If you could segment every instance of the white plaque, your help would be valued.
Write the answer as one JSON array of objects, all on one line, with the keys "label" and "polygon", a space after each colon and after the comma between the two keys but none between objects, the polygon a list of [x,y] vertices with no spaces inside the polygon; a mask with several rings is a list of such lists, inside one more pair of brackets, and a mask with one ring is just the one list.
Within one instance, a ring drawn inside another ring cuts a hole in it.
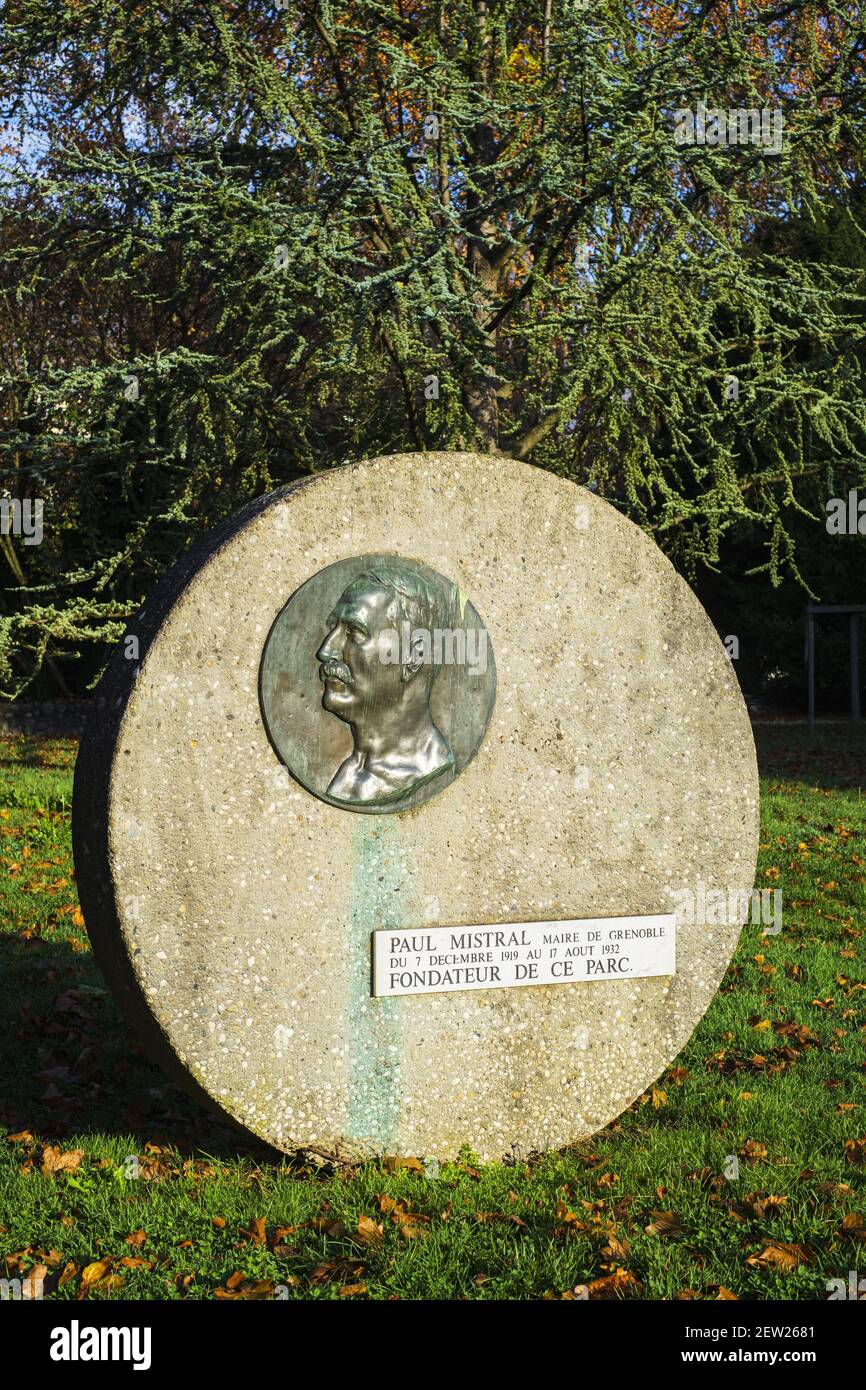
[{"label": "white plaque", "polygon": [[373,996],[382,996],[571,983],[586,981],[674,975],[676,914],[651,915],[500,924],[484,926],[426,928],[416,931],[386,929],[373,932]]}]

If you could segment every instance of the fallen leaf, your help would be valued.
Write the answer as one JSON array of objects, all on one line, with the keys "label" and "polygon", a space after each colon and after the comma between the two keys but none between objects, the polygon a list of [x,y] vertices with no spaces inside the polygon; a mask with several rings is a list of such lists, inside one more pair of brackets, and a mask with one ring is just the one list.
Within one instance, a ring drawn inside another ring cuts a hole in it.
[{"label": "fallen leaf", "polygon": [[762,1161],[767,1157],[767,1146],[759,1141],[747,1140],[740,1151],[739,1156],[747,1162],[752,1163]]},{"label": "fallen leaf", "polygon": [[43,1283],[49,1272],[48,1264],[40,1263],[32,1266],[22,1280],[21,1289],[21,1298],[28,1301],[41,1299],[43,1295]]},{"label": "fallen leaf", "polygon": [[645,1227],[645,1232],[650,1235],[675,1236],[682,1233],[682,1219],[679,1214],[670,1211],[651,1211],[652,1222]]},{"label": "fallen leaf", "polygon": [[104,1259],[90,1263],[84,1267],[81,1277],[81,1284],[82,1290],[88,1290],[103,1280],[110,1271],[111,1259]]},{"label": "fallen leaf", "polygon": [[866,1240],[866,1228],[862,1214],[858,1212],[849,1212],[844,1216],[839,1233],[852,1239],[861,1240]]},{"label": "fallen leaf", "polygon": [[355,1282],[365,1269],[365,1265],[363,1261],[346,1258],[337,1258],[319,1262],[313,1270],[310,1276],[310,1284],[318,1284],[328,1282]]},{"label": "fallen leaf", "polygon": [[785,1273],[789,1272],[800,1265],[809,1262],[810,1252],[802,1245],[784,1242],[772,1242],[765,1245],[760,1253],[749,1256],[746,1260],[747,1265],[765,1268],[773,1268]]},{"label": "fallen leaf", "polygon": [[363,1243],[378,1243],[383,1237],[383,1225],[377,1222],[362,1213],[358,1219],[356,1234],[358,1239]]},{"label": "fallen leaf", "polygon": [[845,1153],[846,1161],[855,1166],[866,1166],[866,1137],[862,1137],[857,1139],[845,1140]]},{"label": "fallen leaf", "polygon": [[84,1150],[78,1149],[61,1152],[59,1146],[44,1146],[42,1153],[42,1176],[52,1176],[56,1173],[63,1171],[73,1171],[78,1168],[84,1156]]},{"label": "fallen leaf", "polygon": [[423,1175],[426,1172],[424,1166],[417,1157],[389,1156],[385,1156],[382,1160],[382,1164],[386,1171],[391,1172],[399,1170],[405,1170],[417,1172]]},{"label": "fallen leaf", "polygon": [[266,1228],[265,1219],[261,1217],[256,1217],[250,1224],[250,1229],[241,1228],[240,1234],[254,1244],[259,1245],[266,1245]]},{"label": "fallen leaf", "polygon": [[[214,1298],[224,1301],[261,1300],[272,1298],[275,1289],[275,1284],[271,1279],[255,1280],[248,1279],[243,1275],[237,1280],[237,1272],[228,1280],[225,1288],[217,1288],[214,1292]],[[191,1280],[193,1276],[188,1274],[184,1279]]]},{"label": "fallen leaf", "polygon": [[787,1196],[768,1195],[764,1197],[759,1194],[751,1194],[743,1199],[743,1205],[749,1209],[756,1218],[763,1221],[772,1213],[774,1209],[786,1204],[789,1200]]},{"label": "fallen leaf", "polygon": [[643,1228],[648,1236],[681,1236],[683,1232],[683,1219],[674,1212],[650,1212],[653,1221]]},{"label": "fallen leaf", "polygon": [[642,1291],[642,1285],[634,1274],[626,1270],[618,1270],[609,1275],[589,1282],[586,1287],[591,1300],[604,1300],[617,1299],[639,1295]]}]

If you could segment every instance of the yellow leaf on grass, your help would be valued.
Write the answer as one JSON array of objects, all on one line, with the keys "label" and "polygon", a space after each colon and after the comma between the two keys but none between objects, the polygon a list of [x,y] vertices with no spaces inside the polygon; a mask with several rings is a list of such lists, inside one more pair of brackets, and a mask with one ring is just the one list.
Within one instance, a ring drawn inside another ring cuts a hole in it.
[{"label": "yellow leaf on grass", "polygon": [[417,1157],[389,1156],[385,1156],[382,1160],[382,1165],[386,1171],[391,1172],[402,1170],[417,1172],[423,1175],[426,1172],[424,1166]]},{"label": "yellow leaf on grass", "polygon": [[103,1280],[110,1271],[111,1259],[103,1259],[89,1264],[83,1269],[81,1277],[81,1286],[83,1290],[89,1289]]}]

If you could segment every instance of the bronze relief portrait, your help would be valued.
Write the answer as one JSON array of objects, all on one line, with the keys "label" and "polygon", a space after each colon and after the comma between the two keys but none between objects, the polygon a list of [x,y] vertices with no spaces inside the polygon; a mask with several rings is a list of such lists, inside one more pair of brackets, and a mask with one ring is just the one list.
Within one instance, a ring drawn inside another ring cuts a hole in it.
[{"label": "bronze relief portrait", "polygon": [[471,602],[451,581],[422,563],[401,555],[376,554],[340,561],[317,573],[294,593],[276,619],[264,648],[260,676],[261,711],[272,745],[291,773],[310,792],[343,809],[372,813],[398,812],[416,807],[449,785],[468,763],[483,739],[495,700],[495,664],[488,631]]}]

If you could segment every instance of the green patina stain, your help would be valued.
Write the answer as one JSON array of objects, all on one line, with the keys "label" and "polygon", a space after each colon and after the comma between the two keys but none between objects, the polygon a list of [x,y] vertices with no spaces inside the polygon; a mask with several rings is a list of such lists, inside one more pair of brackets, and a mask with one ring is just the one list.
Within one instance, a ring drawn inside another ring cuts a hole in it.
[{"label": "green patina stain", "polygon": [[402,927],[402,888],[406,873],[400,850],[399,825],[390,817],[358,817],[354,835],[352,884],[349,904],[347,954],[351,963],[346,1034],[349,1049],[346,1138],[357,1141],[367,1140],[386,1151],[396,1132],[402,1092],[401,1073],[402,1052],[399,1023],[399,999],[371,997],[371,933],[377,929]]}]

